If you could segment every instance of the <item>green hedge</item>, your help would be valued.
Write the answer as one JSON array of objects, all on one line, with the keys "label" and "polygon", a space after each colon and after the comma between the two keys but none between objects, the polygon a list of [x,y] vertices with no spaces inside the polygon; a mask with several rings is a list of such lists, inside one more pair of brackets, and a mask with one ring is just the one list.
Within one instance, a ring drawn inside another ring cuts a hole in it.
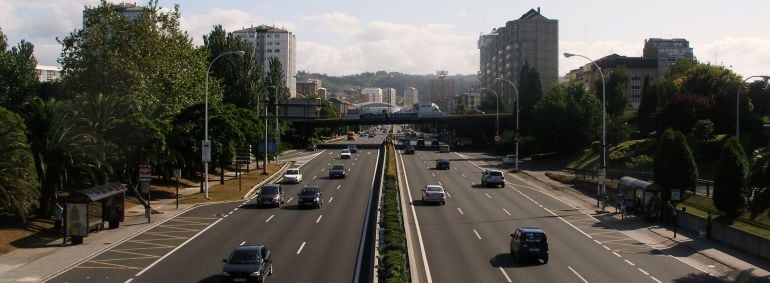
[{"label": "green hedge", "polygon": [[385,175],[383,179],[383,205],[381,226],[384,246],[380,249],[380,280],[387,282],[407,282],[409,277],[408,268],[406,262],[406,241],[398,199],[398,185],[395,167],[395,150],[392,145],[388,147],[385,166]]}]

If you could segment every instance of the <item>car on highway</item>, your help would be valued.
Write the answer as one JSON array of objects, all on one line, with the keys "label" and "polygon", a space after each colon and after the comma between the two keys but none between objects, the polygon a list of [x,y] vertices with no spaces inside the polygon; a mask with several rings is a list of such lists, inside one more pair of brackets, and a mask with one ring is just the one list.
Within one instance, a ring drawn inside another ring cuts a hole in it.
[{"label": "car on highway", "polygon": [[352,155],[350,150],[346,148],[347,149],[342,149],[341,153],[340,154],[340,158],[343,159],[350,159]]},{"label": "car on highway", "polygon": [[370,138],[374,138],[375,137],[374,133],[369,133],[368,136]]},{"label": "car on highway", "polygon": [[423,138],[418,138],[416,144],[416,145],[420,147],[425,146],[425,139]]},{"label": "car on highway", "polygon": [[310,143],[312,144],[308,144],[305,149],[307,150],[305,151],[315,151],[317,150],[317,146],[318,145]]},{"label": "car on highway", "polygon": [[513,165],[515,162],[515,155],[510,154],[503,157],[502,162],[503,165]]},{"label": "car on highway", "polygon": [[355,145],[348,145],[348,150],[352,153],[357,153],[357,146]]},{"label": "car on highway", "polygon": [[436,162],[435,167],[436,169],[440,169],[449,170],[450,168],[450,161],[446,159],[437,159]]},{"label": "car on highway", "polygon": [[406,154],[415,154],[415,150],[413,146],[409,145],[410,146],[405,146],[404,151],[403,153]]},{"label": "car on highway", "polygon": [[319,208],[322,206],[323,202],[322,194],[318,186],[314,185],[306,186],[298,193],[298,204],[297,202],[298,207],[312,207]]},{"label": "car on highway", "polygon": [[282,186],[279,184],[266,184],[260,188],[259,192],[256,198],[257,199],[256,203],[258,207],[272,206],[279,207],[284,203],[284,192]]},{"label": "car on highway", "polygon": [[439,185],[427,185],[422,191],[422,202],[427,204],[428,203],[436,203],[444,205],[446,200],[446,195],[445,191],[443,187]]},{"label": "car on highway", "polygon": [[433,139],[431,142],[431,147],[439,148],[437,147],[439,147],[439,143],[438,139]]},{"label": "car on highway", "polygon": [[302,181],[302,174],[299,168],[290,168],[285,171],[285,172],[283,176],[283,182],[286,183],[301,183]]},{"label": "car on highway", "polygon": [[346,174],[347,176],[345,165],[341,164],[334,164],[329,170],[329,177],[330,179],[337,178],[346,178]]},{"label": "car on highway", "polygon": [[225,264],[222,269],[221,278],[221,282],[264,282],[268,276],[273,274],[272,258],[270,250],[265,245],[242,245],[235,248],[227,259],[222,260]]},{"label": "car on highway", "polygon": [[547,240],[547,236],[543,229],[534,227],[518,227],[511,235],[510,246],[510,253],[517,261],[522,262],[527,259],[541,259],[545,265],[549,258],[549,249]]},{"label": "car on highway", "polygon": [[481,181],[481,186],[489,186],[493,185],[496,186],[505,187],[505,180],[503,172],[499,170],[487,169],[482,172]]}]

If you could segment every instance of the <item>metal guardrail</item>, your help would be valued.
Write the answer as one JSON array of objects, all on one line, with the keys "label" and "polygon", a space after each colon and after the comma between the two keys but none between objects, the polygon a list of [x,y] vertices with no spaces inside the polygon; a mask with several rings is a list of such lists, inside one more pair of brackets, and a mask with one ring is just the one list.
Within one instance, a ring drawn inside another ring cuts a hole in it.
[{"label": "metal guardrail", "polygon": [[[642,180],[652,181],[654,178],[654,172],[621,170],[607,170],[607,180],[618,180],[622,177],[627,176],[633,177]],[[562,171],[573,173],[575,178],[581,180],[598,181],[598,170],[592,170],[572,169],[564,168]],[[702,195],[707,197],[711,197],[713,189],[713,180],[701,179],[697,179],[696,182],[695,194]]]}]

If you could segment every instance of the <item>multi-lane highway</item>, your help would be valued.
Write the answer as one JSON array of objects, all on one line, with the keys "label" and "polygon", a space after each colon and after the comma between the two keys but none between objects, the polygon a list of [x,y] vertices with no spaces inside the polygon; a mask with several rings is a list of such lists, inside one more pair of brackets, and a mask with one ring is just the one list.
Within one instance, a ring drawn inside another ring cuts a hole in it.
[{"label": "multi-lane highway", "polygon": [[[338,149],[331,149],[308,152],[299,152],[283,158],[296,160],[296,167],[301,167],[304,177],[302,184],[284,184],[286,204],[279,208],[257,208],[252,200],[207,205],[190,210],[179,216],[130,239],[54,278],[49,282],[218,282],[223,264],[222,259],[226,258],[234,247],[243,244],[265,244],[272,252],[274,272],[267,280],[281,282],[356,282],[356,265],[362,252],[360,246],[367,208],[370,198],[379,150],[360,148],[351,159],[340,159]],[[303,186],[312,184],[318,185],[323,193],[324,205],[319,209],[300,209],[296,206],[298,193]],[[333,164],[345,164],[348,175],[346,179],[328,179],[328,168]],[[371,144],[381,143],[385,135],[381,134],[373,138],[363,138],[357,142]]]},{"label": "multi-lane highway", "polygon": [[[411,256],[420,282],[671,282],[683,280],[721,281],[691,266],[651,248],[613,229],[604,228],[597,220],[509,173],[505,174],[506,188],[484,188],[479,185],[482,168],[502,167],[499,160],[484,160],[456,153],[439,153],[429,149],[418,149],[415,155],[398,155],[401,189],[406,192],[405,203],[409,203],[407,226],[412,244]],[[550,248],[550,260],[546,265],[539,262],[517,263],[509,253],[510,234],[519,226],[541,227],[546,231]],[[442,184],[448,193],[446,205],[425,205],[420,201],[422,188],[429,184]],[[435,160],[440,157],[451,161],[451,170],[435,170]]]}]

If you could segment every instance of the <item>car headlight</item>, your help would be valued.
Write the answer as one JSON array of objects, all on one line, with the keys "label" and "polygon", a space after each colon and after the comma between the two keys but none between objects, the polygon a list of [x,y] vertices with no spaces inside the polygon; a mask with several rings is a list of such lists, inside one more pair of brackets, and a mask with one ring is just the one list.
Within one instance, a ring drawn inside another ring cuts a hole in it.
[{"label": "car headlight", "polygon": [[227,272],[225,271],[223,271],[221,275],[224,276],[229,276],[231,275]]},{"label": "car headlight", "polygon": [[255,277],[261,276],[259,275],[261,274],[260,271],[255,271],[257,272],[253,272],[249,275]]}]

